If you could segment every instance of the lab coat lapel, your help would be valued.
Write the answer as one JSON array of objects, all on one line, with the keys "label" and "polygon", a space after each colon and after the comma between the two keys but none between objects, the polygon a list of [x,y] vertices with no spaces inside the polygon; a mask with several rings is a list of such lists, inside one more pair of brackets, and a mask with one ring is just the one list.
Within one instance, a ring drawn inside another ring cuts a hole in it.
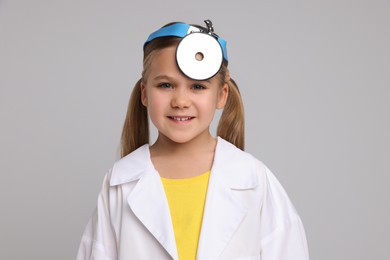
[{"label": "lab coat lapel", "polygon": [[[120,165],[116,167],[117,169],[115,178],[110,184],[118,184],[123,183],[129,180],[139,180],[127,198],[128,204],[135,215],[148,230],[159,242],[166,251],[171,255],[173,259],[178,259],[178,255],[177,251],[172,223],[168,204],[162,184],[158,173],[154,168],[150,159],[149,147],[145,145],[135,152]],[[123,180],[121,181],[116,181],[114,180]]]},{"label": "lab coat lapel", "polygon": [[197,259],[218,259],[224,250],[247,213],[247,209],[244,204],[234,193],[236,189],[242,190],[251,189],[258,185],[257,177],[252,172],[247,170],[243,164],[236,163],[242,159],[244,153],[229,143],[219,138],[215,154],[213,166],[211,172],[205,207],[203,220],[200,238],[198,246]]},{"label": "lab coat lapel", "polygon": [[178,259],[173,228],[168,204],[158,173],[148,170],[139,181],[131,194],[128,198],[128,204],[136,216],[172,257],[174,259]]}]

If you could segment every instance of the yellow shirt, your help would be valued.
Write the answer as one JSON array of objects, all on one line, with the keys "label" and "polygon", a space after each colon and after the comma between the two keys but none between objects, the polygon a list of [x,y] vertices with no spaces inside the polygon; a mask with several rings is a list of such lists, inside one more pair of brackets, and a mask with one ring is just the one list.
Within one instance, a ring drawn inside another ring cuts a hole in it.
[{"label": "yellow shirt", "polygon": [[196,259],[196,256],[202,221],[210,171],[196,177],[181,179],[171,179],[161,178],[169,204],[171,214],[179,260],[187,260]]}]

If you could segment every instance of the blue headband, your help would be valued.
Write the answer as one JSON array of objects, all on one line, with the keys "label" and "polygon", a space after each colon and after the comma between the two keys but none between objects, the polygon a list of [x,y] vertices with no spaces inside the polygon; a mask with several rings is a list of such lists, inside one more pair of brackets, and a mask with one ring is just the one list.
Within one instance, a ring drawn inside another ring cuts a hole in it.
[{"label": "blue headband", "polygon": [[[174,24],[161,28],[151,34],[150,35],[144,44],[144,48],[151,41],[157,38],[171,36],[175,37],[184,38],[184,37],[192,32],[200,32],[209,33],[202,29],[185,23],[174,23]],[[216,34],[212,33],[211,35],[215,37],[220,45],[222,50],[224,60],[225,59],[227,63],[228,62],[228,58],[226,46],[226,41],[216,35]]]}]

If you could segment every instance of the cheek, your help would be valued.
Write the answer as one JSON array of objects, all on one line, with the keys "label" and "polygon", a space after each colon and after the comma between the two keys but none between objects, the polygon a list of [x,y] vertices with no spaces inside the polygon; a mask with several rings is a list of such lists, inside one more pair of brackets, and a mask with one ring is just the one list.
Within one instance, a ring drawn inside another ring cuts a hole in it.
[{"label": "cheek", "polygon": [[148,94],[147,99],[148,109],[150,116],[156,115],[158,113],[162,111],[164,102],[164,98],[160,95],[159,95],[154,91],[150,91]]},{"label": "cheek", "polygon": [[206,98],[206,97],[202,99],[198,102],[198,107],[205,112],[205,113],[210,115],[210,117],[213,117],[214,113],[217,108],[217,103],[218,99],[217,99],[216,95],[213,95]]},{"label": "cheek", "polygon": [[148,86],[145,90],[146,101],[148,108],[149,108],[155,104],[159,100],[156,96],[155,91],[153,91],[153,89],[149,87]]}]

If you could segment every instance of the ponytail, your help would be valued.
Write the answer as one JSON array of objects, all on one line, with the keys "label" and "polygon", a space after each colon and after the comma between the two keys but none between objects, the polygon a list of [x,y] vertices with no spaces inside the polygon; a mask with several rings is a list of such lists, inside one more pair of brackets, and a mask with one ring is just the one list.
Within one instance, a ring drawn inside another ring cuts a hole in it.
[{"label": "ponytail", "polygon": [[146,107],[142,104],[141,97],[141,84],[142,78],[136,84],[132,92],[128,106],[127,114],[125,120],[122,132],[121,141],[121,158],[127,155],[141,146],[145,144],[149,143],[149,125]]},{"label": "ponytail", "polygon": [[217,135],[233,144],[242,150],[244,150],[244,113],[243,104],[239,90],[237,85],[234,80],[230,78],[228,82],[228,86],[229,90],[228,98],[226,103],[217,128]]}]

